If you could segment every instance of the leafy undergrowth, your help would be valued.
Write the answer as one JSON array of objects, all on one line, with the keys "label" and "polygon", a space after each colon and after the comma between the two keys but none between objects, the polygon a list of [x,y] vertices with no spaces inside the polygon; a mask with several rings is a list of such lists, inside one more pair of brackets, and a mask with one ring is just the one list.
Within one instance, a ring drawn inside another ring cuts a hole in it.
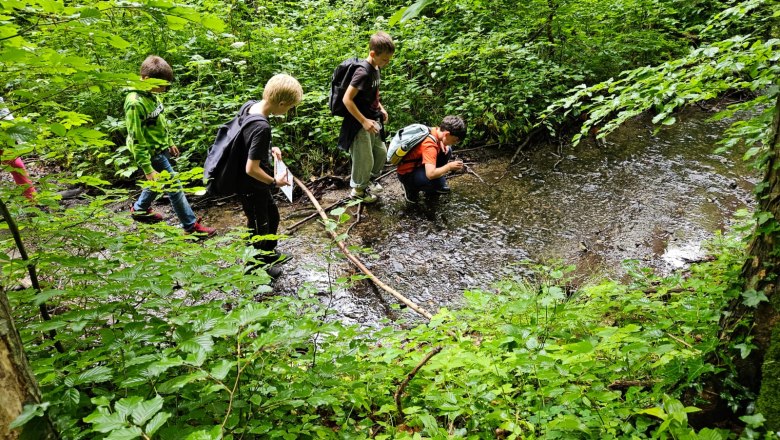
[{"label": "leafy undergrowth", "polygon": [[[661,279],[636,269],[629,283],[606,281],[573,290],[568,283],[571,268],[538,266],[536,280],[506,280],[490,291],[465,291],[467,305],[459,311],[441,310],[430,323],[405,330],[392,326],[370,332],[322,320],[325,311],[315,292],[302,292],[296,297],[270,297],[267,274],[244,275],[244,265],[253,255],[235,236],[225,236],[196,245],[168,226],[132,226],[127,218],[104,210],[98,200],[90,206],[69,210],[60,217],[33,218],[24,232],[43,247],[34,253],[45,286],[39,294],[30,289],[12,293],[15,315],[46,404],[28,407],[17,422],[26,422],[46,410],[65,438],[185,438],[189,439],[250,438],[456,438],[593,439],[628,438],[726,439],[738,434],[716,426],[691,428],[688,415],[709,403],[710,382],[727,383],[731,374],[719,335],[719,321],[728,302],[742,293],[730,288],[741,261],[737,241],[720,238],[713,244],[715,260],[691,267],[687,274]],[[24,267],[17,261],[4,261],[3,280],[18,278]],[[751,427],[761,425],[761,415],[750,415],[741,436],[758,438]],[[721,399],[734,406],[739,405],[738,391],[720,388]],[[45,300],[54,315],[50,321],[40,321],[37,308]],[[60,354],[48,336],[53,329],[65,350]]]}]

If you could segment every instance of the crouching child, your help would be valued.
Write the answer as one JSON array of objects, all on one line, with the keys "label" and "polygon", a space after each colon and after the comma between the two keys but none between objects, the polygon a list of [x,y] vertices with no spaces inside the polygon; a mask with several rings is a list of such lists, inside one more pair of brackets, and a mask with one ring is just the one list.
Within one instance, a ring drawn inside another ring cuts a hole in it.
[{"label": "crouching child", "polygon": [[438,127],[432,127],[428,136],[406,154],[397,168],[397,175],[404,189],[406,200],[411,203],[419,202],[421,191],[430,199],[436,198],[440,194],[447,193],[450,189],[447,183],[446,176],[450,172],[462,170],[464,166],[462,160],[452,161],[452,147],[461,141],[466,135],[466,128],[464,120],[457,116],[446,116]]}]

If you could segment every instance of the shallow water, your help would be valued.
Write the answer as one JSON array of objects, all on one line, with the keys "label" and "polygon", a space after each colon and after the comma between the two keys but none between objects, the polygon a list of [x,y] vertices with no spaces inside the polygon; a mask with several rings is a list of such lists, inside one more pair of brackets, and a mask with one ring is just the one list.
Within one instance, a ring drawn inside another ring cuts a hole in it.
[{"label": "shallow water", "polygon": [[[624,272],[620,264],[625,260],[635,260],[664,274],[704,257],[703,242],[728,226],[731,215],[737,209],[751,206],[755,177],[740,160],[740,151],[718,156],[712,152],[724,123],[707,122],[707,114],[691,112],[678,116],[678,123],[653,135],[653,126],[646,120],[634,120],[609,137],[603,147],[587,141],[577,147],[542,146],[524,155],[509,170],[506,165],[513,151],[496,152],[476,151],[463,153],[466,160],[484,182],[471,173],[450,178],[451,193],[437,206],[424,208],[407,207],[394,174],[382,180],[385,190],[381,204],[363,208],[360,221],[350,232],[349,244],[372,248],[372,252],[361,257],[375,275],[429,311],[460,305],[464,288],[487,288],[501,278],[528,273],[520,263],[527,259],[536,262],[559,260],[578,265],[580,275],[599,274],[620,277]],[[280,244],[279,249],[295,256],[274,289],[290,295],[305,285],[320,294],[324,302],[334,309],[333,317],[348,322],[375,326],[384,318],[412,317],[413,312],[397,309],[394,297],[376,290],[368,281],[361,281],[349,288],[334,287],[333,279],[356,273],[356,269],[339,260],[330,262],[330,277],[320,268],[328,266],[328,238],[319,222],[313,221]],[[240,224],[242,215],[236,208],[209,212],[210,224]],[[293,206],[282,203],[283,229],[299,220],[300,201]],[[328,193],[320,202],[325,206],[347,195],[344,189]]]}]

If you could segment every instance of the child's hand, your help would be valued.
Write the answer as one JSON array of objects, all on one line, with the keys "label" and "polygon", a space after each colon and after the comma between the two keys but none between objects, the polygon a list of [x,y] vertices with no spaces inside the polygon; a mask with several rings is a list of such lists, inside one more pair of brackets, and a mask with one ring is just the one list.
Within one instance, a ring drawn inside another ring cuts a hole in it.
[{"label": "child's hand", "polygon": [[148,180],[152,181],[157,180],[158,174],[156,171],[152,171],[151,173],[145,175],[147,180]]},{"label": "child's hand", "polygon": [[287,179],[287,176],[283,176],[276,179],[276,185],[277,187],[281,187],[290,185],[290,183]]},{"label": "child's hand", "polygon": [[449,166],[449,171],[462,171],[464,166],[463,161],[459,160],[451,162],[447,165]]},{"label": "child's hand", "polygon": [[277,147],[272,147],[271,149],[271,153],[273,157],[277,160],[282,160],[282,154],[281,150]]},{"label": "child's hand", "polygon": [[179,156],[180,152],[177,146],[173,145],[169,147],[169,152],[172,156],[177,157]]},{"label": "child's hand", "polygon": [[374,134],[378,134],[380,130],[379,123],[373,120],[367,119],[362,124],[364,130],[368,131],[370,133]]}]

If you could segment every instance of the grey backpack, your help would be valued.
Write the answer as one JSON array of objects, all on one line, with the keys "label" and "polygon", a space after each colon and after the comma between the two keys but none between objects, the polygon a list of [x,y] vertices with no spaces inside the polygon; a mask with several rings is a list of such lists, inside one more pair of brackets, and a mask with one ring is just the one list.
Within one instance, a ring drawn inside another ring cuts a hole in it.
[{"label": "grey backpack", "polygon": [[423,124],[419,124],[415,123],[407,126],[399,130],[392,138],[387,153],[387,161],[393,165],[397,165],[401,163],[408,152],[421,143],[425,138],[429,136],[435,141],[437,140],[431,134],[430,128]]}]

